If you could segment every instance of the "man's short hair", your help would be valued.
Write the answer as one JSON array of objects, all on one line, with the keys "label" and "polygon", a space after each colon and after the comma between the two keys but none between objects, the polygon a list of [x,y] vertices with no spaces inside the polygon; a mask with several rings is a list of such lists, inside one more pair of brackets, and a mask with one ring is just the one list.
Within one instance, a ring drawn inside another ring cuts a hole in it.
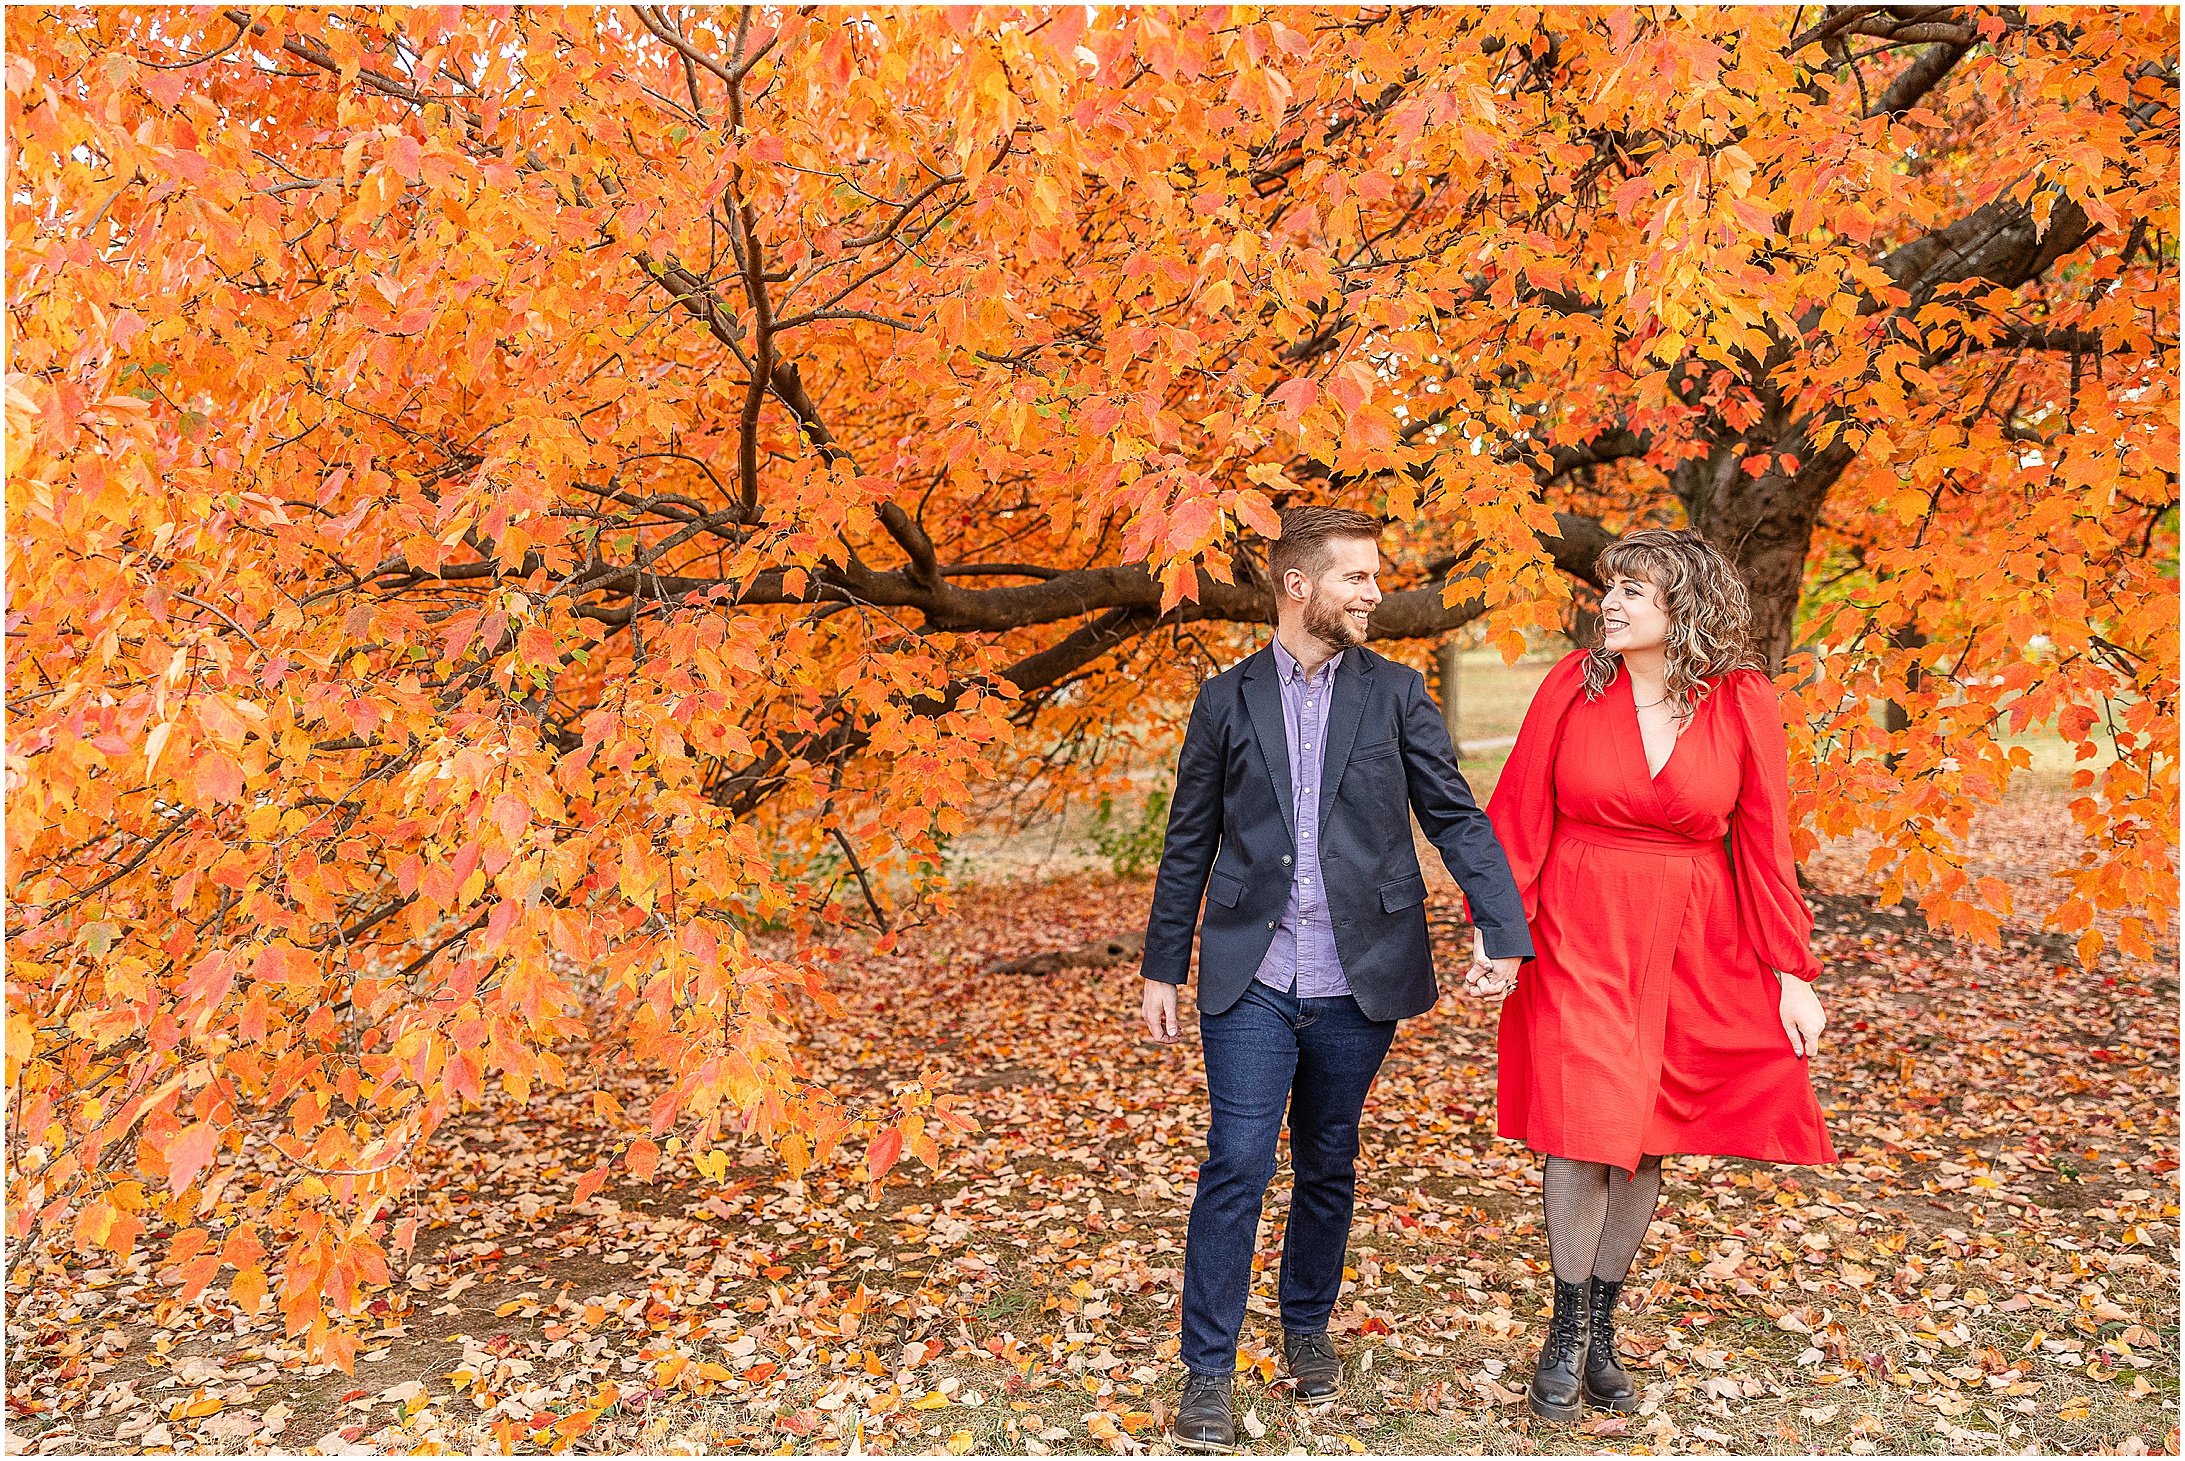
[{"label": "man's short hair", "polygon": [[1377,541],[1383,531],[1383,520],[1375,515],[1354,510],[1320,506],[1291,506],[1280,512],[1281,536],[1269,546],[1268,568],[1279,602],[1283,576],[1293,568],[1303,572],[1311,581],[1327,568],[1331,557],[1330,545],[1339,538]]}]

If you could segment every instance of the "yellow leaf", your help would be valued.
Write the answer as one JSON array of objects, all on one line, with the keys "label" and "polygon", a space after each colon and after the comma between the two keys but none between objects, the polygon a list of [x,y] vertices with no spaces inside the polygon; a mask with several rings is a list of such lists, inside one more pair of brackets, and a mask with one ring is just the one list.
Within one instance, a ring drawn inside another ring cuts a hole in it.
[{"label": "yellow leaf", "polygon": [[146,774],[149,775],[152,769],[157,763],[170,737],[174,723],[166,720],[154,728],[146,738]]},{"label": "yellow leaf", "polygon": [[229,1284],[229,1298],[245,1316],[255,1314],[264,1301],[268,1291],[267,1281],[262,1268],[253,1265],[238,1272]]},{"label": "yellow leaf", "polygon": [[20,1070],[35,1049],[35,1023],[27,1013],[11,1012],[7,1015],[5,1029],[5,1082],[11,1090],[15,1087]]}]

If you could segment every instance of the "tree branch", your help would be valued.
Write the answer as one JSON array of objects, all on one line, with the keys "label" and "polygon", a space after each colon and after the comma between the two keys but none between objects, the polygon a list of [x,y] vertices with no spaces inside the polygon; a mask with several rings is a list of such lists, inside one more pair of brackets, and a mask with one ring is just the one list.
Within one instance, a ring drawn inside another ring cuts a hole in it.
[{"label": "tree branch", "polygon": [[[1438,582],[1386,595],[1371,617],[1369,635],[1377,639],[1403,639],[1435,637],[1471,622],[1486,613],[1485,597],[1476,594],[1451,605],[1444,603],[1444,583]],[[1539,540],[1559,570],[1596,588],[1601,587],[1594,567],[1602,550],[1617,539],[1595,519],[1577,514],[1557,513],[1558,535],[1542,535]],[[1459,577],[1476,576],[1476,570],[1468,570]]]},{"label": "tree branch", "polygon": [[1895,116],[1907,111],[1943,80],[1971,47],[1952,42],[1933,45],[1905,68],[1865,113],[1866,117]]},{"label": "tree branch", "polygon": [[2098,331],[2070,328],[2058,328],[2023,325],[2008,325],[2002,329],[1988,347],[2065,353],[2077,355],[2101,355],[2104,351],[2103,337]]},{"label": "tree branch", "polygon": [[933,544],[925,532],[900,505],[892,501],[885,501],[879,505],[878,515],[883,525],[911,559],[912,576],[928,587],[944,586]]},{"label": "tree branch", "polygon": [[848,840],[839,828],[830,827],[830,834],[848,862],[855,876],[869,909],[873,914],[883,935],[890,931],[889,919],[876,896],[866,871]]},{"label": "tree branch", "polygon": [[1908,309],[1916,311],[1944,286],[1976,279],[2013,289],[2036,277],[2094,236],[2099,229],[2075,201],[2059,196],[2044,230],[2035,222],[2028,204],[2000,197],[1947,226],[1897,248],[1882,258],[1879,266],[1888,277],[1911,296]]},{"label": "tree branch", "polygon": [[692,45],[667,25],[664,17],[657,14],[654,7],[633,4],[632,10],[645,28],[686,60],[704,68],[733,88],[740,82],[740,74],[726,67],[706,52]]}]

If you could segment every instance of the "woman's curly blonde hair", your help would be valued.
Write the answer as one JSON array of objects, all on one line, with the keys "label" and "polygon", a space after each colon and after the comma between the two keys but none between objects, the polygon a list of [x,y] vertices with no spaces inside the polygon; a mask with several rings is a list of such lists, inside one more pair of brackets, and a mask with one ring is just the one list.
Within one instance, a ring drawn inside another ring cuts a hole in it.
[{"label": "woman's curly blonde hair", "polygon": [[[1678,719],[1687,718],[1713,681],[1737,668],[1763,668],[1750,640],[1751,611],[1746,588],[1731,562],[1694,530],[1644,529],[1626,535],[1599,554],[1596,576],[1605,585],[1620,577],[1643,579],[1659,589],[1669,622],[1666,650],[1665,695]],[[1597,643],[1588,649],[1583,667],[1587,698],[1597,697],[1615,680],[1622,657]]]}]

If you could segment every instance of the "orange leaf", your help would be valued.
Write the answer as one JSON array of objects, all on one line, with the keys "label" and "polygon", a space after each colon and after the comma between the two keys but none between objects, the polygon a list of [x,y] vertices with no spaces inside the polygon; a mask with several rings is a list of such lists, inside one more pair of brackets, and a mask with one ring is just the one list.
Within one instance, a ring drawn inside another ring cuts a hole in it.
[{"label": "orange leaf", "polygon": [[243,782],[242,769],[232,758],[219,751],[207,751],[200,756],[193,770],[194,784],[200,796],[215,803],[225,803],[237,800],[241,796]]},{"label": "orange leaf", "polygon": [[218,1147],[219,1134],[210,1124],[201,1122],[189,1126],[168,1143],[164,1151],[169,1167],[169,1190],[177,1195],[187,1190],[212,1160]]}]

